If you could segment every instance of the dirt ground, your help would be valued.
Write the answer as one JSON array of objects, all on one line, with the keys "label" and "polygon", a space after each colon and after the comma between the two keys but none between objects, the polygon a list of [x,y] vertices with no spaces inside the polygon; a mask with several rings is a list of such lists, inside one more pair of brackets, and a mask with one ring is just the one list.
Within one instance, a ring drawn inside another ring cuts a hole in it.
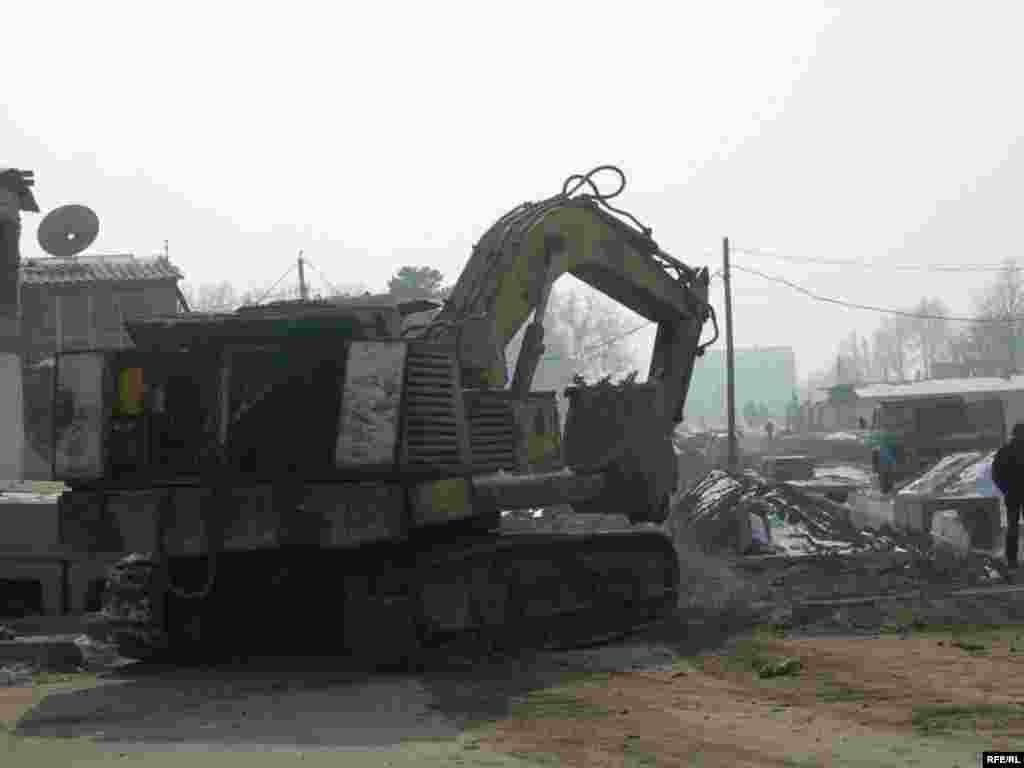
[{"label": "dirt ground", "polygon": [[[290,658],[188,670],[141,665],[68,675],[41,675],[0,687],[0,765],[137,764],[153,768],[180,764],[182,751],[196,767],[215,766],[339,765],[356,768],[457,765],[469,768],[539,766],[974,766],[982,749],[1024,748],[1024,595],[1007,594],[1000,600],[922,598],[914,603],[828,608],[804,625],[791,608],[806,596],[901,591],[922,576],[886,562],[845,558],[787,565],[754,572],[692,550],[678,538],[684,593],[674,618],[622,642],[583,650],[527,654],[501,659],[438,659],[422,676],[369,675],[337,659]],[[945,626],[951,619],[1001,627]]]},{"label": "dirt ground", "polygon": [[629,641],[606,647],[497,660],[451,662],[417,678],[360,675],[318,660],[259,661],[244,667],[181,671],[136,667],[99,675],[48,675],[29,685],[0,687],[0,721],[4,722],[0,760],[7,764],[98,764],[113,759],[152,766],[171,765],[186,750],[196,765],[280,765],[288,754],[308,765],[337,764],[339,749],[347,766],[453,765],[472,766],[566,765],[571,766],[970,766],[980,750],[1024,746],[1024,625],[997,629],[918,629],[904,634],[867,637],[787,637],[769,626],[741,633],[711,622],[665,625]]},{"label": "dirt ground", "polygon": [[[724,649],[679,658],[655,669],[618,671],[528,696],[523,713],[494,722],[480,744],[496,751],[544,755],[551,765],[594,766],[646,765],[713,766],[802,766],[975,765],[978,750],[1024,746],[1024,625],[995,631],[941,631],[869,638],[807,637],[787,640],[768,633],[732,639]],[[787,659],[797,669],[777,677],[761,677],[774,664],[785,673]]]}]

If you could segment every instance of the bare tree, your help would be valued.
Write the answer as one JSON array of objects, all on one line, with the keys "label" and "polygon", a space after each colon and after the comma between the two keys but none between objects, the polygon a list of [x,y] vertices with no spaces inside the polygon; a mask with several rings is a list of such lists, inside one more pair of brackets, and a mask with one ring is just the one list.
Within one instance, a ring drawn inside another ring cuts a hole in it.
[{"label": "bare tree", "polygon": [[277,286],[271,285],[264,287],[250,289],[242,293],[240,297],[240,306],[248,306],[275,301],[289,301],[301,298],[301,290],[299,284],[289,282]]},{"label": "bare tree", "polygon": [[900,317],[888,317],[883,319],[881,325],[873,334],[875,366],[882,379],[887,381],[891,378],[900,381],[906,380],[909,372],[909,357],[912,329],[908,318]]},{"label": "bare tree", "polygon": [[988,285],[983,293],[975,302],[975,315],[986,322],[974,324],[967,336],[969,350],[979,359],[993,361],[1006,361],[1015,369],[1022,361],[1016,359],[1016,347],[1024,324],[1021,320],[1024,315],[1024,281],[1014,259],[1008,259],[996,278]]},{"label": "bare tree", "polygon": [[190,310],[198,312],[230,312],[237,308],[241,302],[232,284],[226,281],[215,283],[202,284],[197,287],[190,284],[181,284],[180,289],[188,304]]},{"label": "bare tree", "polygon": [[[256,305],[276,301],[289,301],[301,299],[301,288],[297,282],[285,282],[276,286],[272,284],[248,290],[241,294],[238,301],[238,306]],[[368,292],[364,284],[326,285],[318,286],[308,289],[308,297],[316,300],[356,296],[360,296]]]},{"label": "bare tree", "polygon": [[[608,376],[619,378],[636,368],[637,362],[627,334],[635,328],[621,306],[609,298],[592,290],[560,290],[556,287],[552,292],[544,322],[544,353],[532,384],[535,390],[555,390],[564,409],[562,392],[571,382],[574,375],[579,374],[589,381]],[[510,371],[514,370],[522,342],[524,327],[511,339],[506,349],[506,359]]]},{"label": "bare tree", "polygon": [[861,344],[861,348],[860,352],[863,368],[863,381],[869,381],[876,378],[876,374],[872,352],[868,338],[863,335],[860,340]]},{"label": "bare tree", "polygon": [[628,373],[637,363],[625,337],[631,328],[621,306],[611,299],[594,291],[579,292],[566,290],[549,307],[556,331],[567,337],[570,359],[579,374],[589,379],[607,376],[617,377]]},{"label": "bare tree", "polygon": [[873,363],[868,340],[858,336],[857,331],[851,331],[850,335],[840,342],[837,357],[835,383],[844,383],[848,384],[864,382],[872,378],[872,371]]},{"label": "bare tree", "polygon": [[976,341],[974,337],[974,326],[970,325],[954,333],[951,333],[948,345],[951,362],[961,365],[967,364],[975,357],[974,352],[976,348]]},{"label": "bare tree", "polygon": [[909,318],[909,343],[918,356],[922,375],[930,379],[935,361],[947,355],[951,334],[948,320],[949,310],[941,300],[922,298],[912,312],[922,317]]}]

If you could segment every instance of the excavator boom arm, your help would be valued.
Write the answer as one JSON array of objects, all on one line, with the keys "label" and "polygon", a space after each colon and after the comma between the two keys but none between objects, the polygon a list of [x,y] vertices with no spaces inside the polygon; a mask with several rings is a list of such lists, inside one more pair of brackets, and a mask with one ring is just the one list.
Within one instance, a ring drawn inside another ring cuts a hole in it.
[{"label": "excavator boom arm", "polygon": [[[659,326],[648,379],[661,385],[665,408],[679,422],[695,358],[703,351],[699,340],[706,320],[714,318],[708,300],[708,270],[696,270],[671,258],[659,248],[647,232],[626,223],[589,182],[596,193],[573,196],[565,191],[539,203],[525,203],[502,217],[482,236],[435,323],[454,327],[472,318],[483,318],[476,353],[464,356],[464,377],[480,386],[501,387],[508,384],[504,352],[510,341],[535,310],[545,302],[551,283],[563,274],[569,273]],[[574,179],[586,179],[604,167]]]}]

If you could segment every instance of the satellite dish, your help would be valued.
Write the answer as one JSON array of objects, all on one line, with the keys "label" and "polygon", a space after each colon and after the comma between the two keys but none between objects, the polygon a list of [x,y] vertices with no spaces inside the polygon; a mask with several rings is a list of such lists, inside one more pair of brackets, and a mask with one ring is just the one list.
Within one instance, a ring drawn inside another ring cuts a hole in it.
[{"label": "satellite dish", "polygon": [[45,252],[56,257],[70,257],[76,255],[90,246],[95,240],[99,231],[99,221],[97,215],[89,208],[83,205],[73,204],[59,207],[48,213],[39,224],[37,236],[39,244]]}]

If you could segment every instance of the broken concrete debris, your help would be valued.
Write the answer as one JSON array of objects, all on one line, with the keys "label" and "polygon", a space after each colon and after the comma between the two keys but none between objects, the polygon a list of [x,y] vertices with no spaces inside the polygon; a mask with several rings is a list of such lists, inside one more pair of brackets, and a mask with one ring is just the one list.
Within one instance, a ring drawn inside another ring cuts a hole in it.
[{"label": "broken concrete debris", "polygon": [[[675,539],[691,541],[696,549],[707,556],[737,556],[731,562],[771,591],[773,601],[825,596],[877,594],[919,589],[926,584],[941,586],[986,586],[1002,581],[996,557],[963,546],[964,536],[944,522],[943,537],[935,538],[930,531],[903,531],[884,524],[877,530],[859,530],[851,521],[849,507],[783,484],[773,483],[751,472],[736,475],[714,470],[685,494],[678,496],[667,524]],[[766,548],[752,535],[751,514],[767,524],[769,544]],[[756,557],[765,554],[782,555],[781,561],[771,565],[777,558]],[[755,578],[751,566],[763,573]]]},{"label": "broken concrete debris", "polygon": [[[676,499],[671,515],[671,525],[691,529],[698,546],[707,553],[772,553],[796,555],[827,552],[840,553],[875,550],[888,546],[870,532],[857,530],[850,521],[848,507],[786,485],[772,482],[750,471],[737,475],[714,469],[690,490]],[[763,521],[767,544],[755,541],[751,518]]]},{"label": "broken concrete debris", "polygon": [[937,546],[951,551],[959,557],[965,557],[970,550],[971,542],[969,534],[962,522],[960,514],[956,509],[950,510],[940,510],[933,515],[931,532]]},{"label": "broken concrete debris", "polygon": [[[960,548],[991,550],[1001,546],[1000,533],[1005,523],[1005,507],[1001,495],[991,479],[991,467],[995,452],[967,451],[949,455],[918,477],[903,486],[894,497],[894,515],[898,520],[934,533],[947,543],[960,540],[960,528],[967,532],[968,542]],[[954,510],[960,519],[954,523],[950,515],[936,527],[935,514]]]},{"label": "broken concrete debris", "polygon": [[925,472],[900,489],[900,493],[918,495],[962,496],[967,495],[994,496],[999,494],[991,480],[991,466],[995,452],[967,451],[946,456]]},{"label": "broken concrete debris", "polygon": [[789,456],[774,456],[765,458],[762,463],[762,470],[765,475],[777,481],[798,480],[812,480],[815,475],[815,462],[813,457],[797,455]]}]

